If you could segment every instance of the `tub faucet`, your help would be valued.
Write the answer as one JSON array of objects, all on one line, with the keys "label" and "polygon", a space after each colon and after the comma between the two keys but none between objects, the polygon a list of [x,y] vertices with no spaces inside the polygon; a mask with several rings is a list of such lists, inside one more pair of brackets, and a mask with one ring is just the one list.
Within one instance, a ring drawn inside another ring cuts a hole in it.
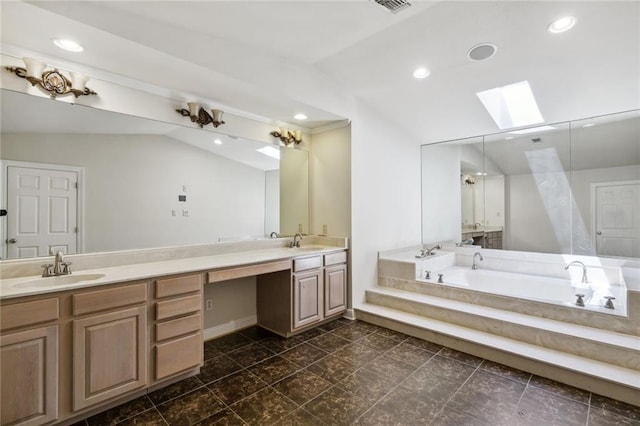
[{"label": "tub faucet", "polygon": [[477,259],[478,257],[480,261],[483,261],[483,258],[480,252],[477,252],[473,254],[472,270],[477,270],[476,258]]},{"label": "tub faucet", "polygon": [[437,244],[437,245],[429,249],[424,249],[420,250],[420,254],[415,256],[417,258],[422,258],[430,256],[434,254],[433,251],[437,249],[441,249],[441,245],[439,244]]},{"label": "tub faucet", "polygon": [[577,265],[582,267],[582,276],[581,283],[588,283],[587,270],[587,268],[585,264],[580,261],[573,261],[566,265],[564,269],[567,270],[570,266]]}]

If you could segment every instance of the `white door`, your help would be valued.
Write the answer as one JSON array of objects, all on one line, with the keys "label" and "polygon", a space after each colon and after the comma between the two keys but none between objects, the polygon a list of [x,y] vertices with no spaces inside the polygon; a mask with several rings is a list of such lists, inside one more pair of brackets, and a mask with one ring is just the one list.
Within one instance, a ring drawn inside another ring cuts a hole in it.
[{"label": "white door", "polygon": [[43,256],[59,250],[66,254],[77,252],[77,192],[78,172],[32,167],[7,166],[7,258],[17,258]]},{"label": "white door", "polygon": [[600,185],[596,187],[595,198],[596,250],[598,255],[628,257],[640,257],[640,184],[635,182],[627,184],[621,183],[606,185]]}]

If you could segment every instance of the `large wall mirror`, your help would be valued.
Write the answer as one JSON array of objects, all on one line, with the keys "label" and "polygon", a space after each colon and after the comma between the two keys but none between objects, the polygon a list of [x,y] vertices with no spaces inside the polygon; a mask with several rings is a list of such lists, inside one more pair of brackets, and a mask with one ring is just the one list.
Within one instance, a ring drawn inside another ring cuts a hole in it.
[{"label": "large wall mirror", "polygon": [[309,231],[308,152],[215,133],[199,129],[135,117],[6,90],[2,90],[0,158],[3,172],[1,180],[2,204],[8,215],[0,217],[2,228],[3,258],[20,258],[48,255],[52,249],[70,253],[84,253],[216,243],[269,237],[272,232],[284,235]]},{"label": "large wall mirror", "polygon": [[640,258],[640,111],[636,110],[581,120],[422,146],[422,243],[449,240],[488,248],[535,252]]}]

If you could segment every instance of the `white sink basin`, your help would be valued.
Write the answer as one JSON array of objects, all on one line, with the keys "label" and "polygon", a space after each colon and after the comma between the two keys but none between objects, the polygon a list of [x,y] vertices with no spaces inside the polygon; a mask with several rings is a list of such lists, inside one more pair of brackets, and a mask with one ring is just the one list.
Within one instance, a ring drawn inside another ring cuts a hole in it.
[{"label": "white sink basin", "polygon": [[10,287],[19,288],[44,288],[60,286],[71,284],[74,284],[86,281],[93,281],[104,277],[106,274],[73,274],[71,275],[67,275],[34,279],[29,281],[15,283]]}]

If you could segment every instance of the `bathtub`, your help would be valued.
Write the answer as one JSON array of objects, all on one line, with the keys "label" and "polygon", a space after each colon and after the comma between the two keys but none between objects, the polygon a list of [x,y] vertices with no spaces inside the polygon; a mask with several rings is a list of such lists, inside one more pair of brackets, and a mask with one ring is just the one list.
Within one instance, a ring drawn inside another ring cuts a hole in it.
[{"label": "bathtub", "polygon": [[[445,247],[433,256],[422,258],[415,257],[419,250],[384,252],[379,253],[379,259],[395,265],[392,276],[397,276],[399,267],[406,277],[431,284],[441,285],[496,295],[562,306],[578,310],[589,311],[618,316],[627,317],[627,292],[621,268],[595,257],[566,256],[560,255],[459,247]],[[582,269],[578,267],[572,267],[566,270],[565,265],[574,260],[580,260],[588,266],[589,283],[581,283]],[[472,270],[473,257],[476,252],[480,252],[485,260],[477,262],[478,269]],[[606,296],[614,297],[614,309],[605,308]],[[576,294],[583,294],[584,307],[576,305]],[[442,274],[442,283],[437,283],[439,274]],[[386,262],[382,268],[390,268]],[[425,278],[428,271],[430,278]]]},{"label": "bathtub", "polygon": [[[591,282],[584,284],[577,280],[484,269],[473,270],[469,267],[457,266],[451,266],[446,268],[431,272],[431,279],[420,278],[418,280],[437,284],[438,274],[442,274],[443,283],[441,284],[476,291],[509,297],[565,306],[617,315],[626,316],[626,289],[624,285],[595,279]],[[605,308],[606,296],[612,296],[615,309]],[[583,294],[584,307],[580,307],[575,304],[577,299],[576,294]]]}]

